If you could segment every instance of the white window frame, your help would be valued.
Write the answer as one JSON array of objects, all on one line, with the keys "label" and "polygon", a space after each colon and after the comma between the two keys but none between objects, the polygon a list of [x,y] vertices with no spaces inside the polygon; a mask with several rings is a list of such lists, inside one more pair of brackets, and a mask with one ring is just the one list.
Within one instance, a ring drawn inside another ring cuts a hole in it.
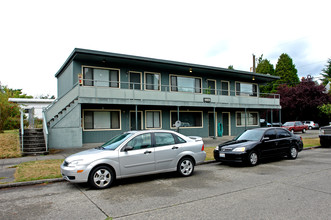
[{"label": "white window frame", "polygon": [[[259,95],[259,88],[257,83],[244,82],[240,81],[235,81],[235,95],[238,96],[249,97],[253,98],[257,98]],[[256,92],[256,96],[246,95],[240,95],[242,94],[237,95],[237,83],[244,84],[256,85],[257,90]]]},{"label": "white window frame", "polygon": [[[118,71],[118,87],[114,87],[108,86],[108,88],[120,89],[121,88],[120,75],[121,77],[120,69],[116,68],[110,68],[102,67],[94,66],[82,65],[81,68],[81,72],[83,76],[84,77],[84,68],[102,69],[105,70],[114,70]],[[88,86],[84,85],[84,86],[89,87],[94,87],[94,78],[93,80],[93,86]],[[83,81],[84,79],[83,77]],[[110,80],[109,82],[111,82]]]},{"label": "white window frame", "polygon": [[[162,127],[162,111],[160,110],[145,110],[145,129],[161,129]],[[155,127],[151,128],[152,127],[147,127],[147,112],[159,112],[160,116],[160,125],[159,127]]]},{"label": "white window frame", "polygon": [[[152,72],[144,72],[144,83],[145,81],[144,86],[144,90],[149,91],[161,91],[161,75],[160,73]],[[149,74],[159,75],[158,90],[152,90],[154,89],[150,90],[152,89],[147,89],[147,79],[146,75]]]},{"label": "white window frame", "polygon": [[[131,75],[129,74],[134,73],[139,73],[140,75],[140,90],[143,90],[142,77],[142,72],[136,71],[129,71],[128,76],[129,80],[128,78],[129,85],[129,89],[132,89],[130,88],[131,84]],[[131,88],[133,89],[131,90],[139,90],[137,89]]]},{"label": "white window frame", "polygon": [[[246,127],[258,127],[259,125],[259,113],[255,111],[248,111],[246,112],[247,114],[247,122]],[[255,114],[257,114],[257,123],[256,125],[250,124],[249,123],[249,118],[248,118],[250,113]],[[242,125],[238,125],[237,113],[241,113],[241,114],[245,115],[245,112],[246,111],[236,111],[235,114],[235,119],[236,127],[245,127],[245,120],[244,123]]]},{"label": "white window frame", "polygon": [[[83,109],[82,122],[83,131],[107,131],[111,130],[112,131],[119,130],[123,129],[121,127],[122,122],[121,117],[121,110],[119,109]],[[85,122],[84,124],[85,116],[85,111],[94,112],[112,112],[116,111],[119,112],[119,128],[113,129],[112,128],[106,129],[85,129]]]},{"label": "white window frame", "polygon": [[[185,110],[187,111],[183,110],[180,110],[179,113],[184,112],[184,113],[187,112],[200,112],[201,114],[201,126],[197,127],[179,127],[182,129],[188,129],[186,128],[190,129],[199,128],[203,128],[204,122],[203,111],[195,111]],[[171,122],[172,122],[172,112],[175,112],[177,115],[177,110],[170,110],[170,128],[172,129],[176,129]],[[178,119],[181,121],[181,118]]]},{"label": "white window frame", "polygon": [[[190,93],[192,92],[176,91],[172,91],[171,77],[173,76],[187,78],[200,79],[200,93],[194,92],[196,94],[202,94],[203,90],[202,85],[202,77],[197,77],[182,75],[173,74],[169,74],[169,91],[172,92],[179,92]],[[178,86],[177,84],[177,91],[179,87]],[[194,89],[196,89],[195,87]]]},{"label": "white window frame", "polygon": [[[226,96],[230,96],[230,82],[229,81],[221,80],[221,91],[220,95]],[[228,94],[226,95],[221,94],[223,93],[223,83],[227,83],[228,85]]]}]

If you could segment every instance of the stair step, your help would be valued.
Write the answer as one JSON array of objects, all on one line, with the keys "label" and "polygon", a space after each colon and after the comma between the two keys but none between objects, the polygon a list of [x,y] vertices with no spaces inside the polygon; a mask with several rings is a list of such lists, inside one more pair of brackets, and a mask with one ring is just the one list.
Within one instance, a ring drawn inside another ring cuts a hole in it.
[{"label": "stair step", "polygon": [[46,155],[50,153],[47,151],[40,151],[38,152],[23,152],[23,155],[31,155],[29,156],[34,155],[34,156],[41,155]]}]

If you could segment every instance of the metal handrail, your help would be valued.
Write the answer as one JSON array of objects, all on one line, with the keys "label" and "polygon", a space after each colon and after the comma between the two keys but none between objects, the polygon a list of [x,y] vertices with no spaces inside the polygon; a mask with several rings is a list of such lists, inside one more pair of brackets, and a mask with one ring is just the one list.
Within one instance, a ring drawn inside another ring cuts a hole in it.
[{"label": "metal handrail", "polygon": [[24,131],[24,113],[23,109],[20,109],[21,114],[20,119],[21,135],[21,149],[23,154],[24,145],[23,141]]},{"label": "metal handrail", "polygon": [[44,107],[42,112],[43,122],[43,129],[44,137],[45,141],[46,151],[48,151],[48,130],[46,116],[45,112],[45,108]]}]

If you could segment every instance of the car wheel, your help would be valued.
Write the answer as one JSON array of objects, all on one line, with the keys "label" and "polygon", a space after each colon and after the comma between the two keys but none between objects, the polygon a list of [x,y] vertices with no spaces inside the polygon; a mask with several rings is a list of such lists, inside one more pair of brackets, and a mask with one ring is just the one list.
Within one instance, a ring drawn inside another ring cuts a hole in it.
[{"label": "car wheel", "polygon": [[89,184],[95,188],[102,189],[109,187],[112,183],[115,177],[113,170],[106,166],[101,166],[94,168],[90,174],[89,179]]},{"label": "car wheel", "polygon": [[302,133],[306,133],[306,129],[304,129],[303,128]]},{"label": "car wheel", "polygon": [[186,176],[184,177],[188,176],[192,175],[192,174],[194,170],[194,163],[192,159],[188,157],[184,157],[186,158],[182,158],[179,162],[177,166],[177,169],[178,173],[182,176]]},{"label": "car wheel", "polygon": [[249,154],[248,159],[248,163],[250,166],[254,166],[257,165],[258,161],[259,161],[259,159],[258,155],[256,151],[253,151]]},{"label": "car wheel", "polygon": [[312,128],[313,127],[309,126],[309,130],[312,130]]},{"label": "car wheel", "polygon": [[296,147],[292,146],[291,146],[288,156],[290,159],[296,159],[298,154],[298,151]]}]

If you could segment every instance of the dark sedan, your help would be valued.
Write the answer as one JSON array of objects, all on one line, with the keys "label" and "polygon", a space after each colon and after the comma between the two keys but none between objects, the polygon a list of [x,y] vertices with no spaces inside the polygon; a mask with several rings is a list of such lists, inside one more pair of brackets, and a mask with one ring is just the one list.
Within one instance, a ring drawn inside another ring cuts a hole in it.
[{"label": "dark sedan", "polygon": [[249,165],[253,166],[257,164],[261,158],[264,158],[278,156],[286,156],[290,159],[296,159],[299,151],[301,151],[303,148],[302,138],[293,134],[286,129],[282,128],[273,128],[259,128],[248,130],[244,132],[233,140],[221,144],[215,148],[214,153],[214,157],[216,161],[223,162],[243,162]]}]

